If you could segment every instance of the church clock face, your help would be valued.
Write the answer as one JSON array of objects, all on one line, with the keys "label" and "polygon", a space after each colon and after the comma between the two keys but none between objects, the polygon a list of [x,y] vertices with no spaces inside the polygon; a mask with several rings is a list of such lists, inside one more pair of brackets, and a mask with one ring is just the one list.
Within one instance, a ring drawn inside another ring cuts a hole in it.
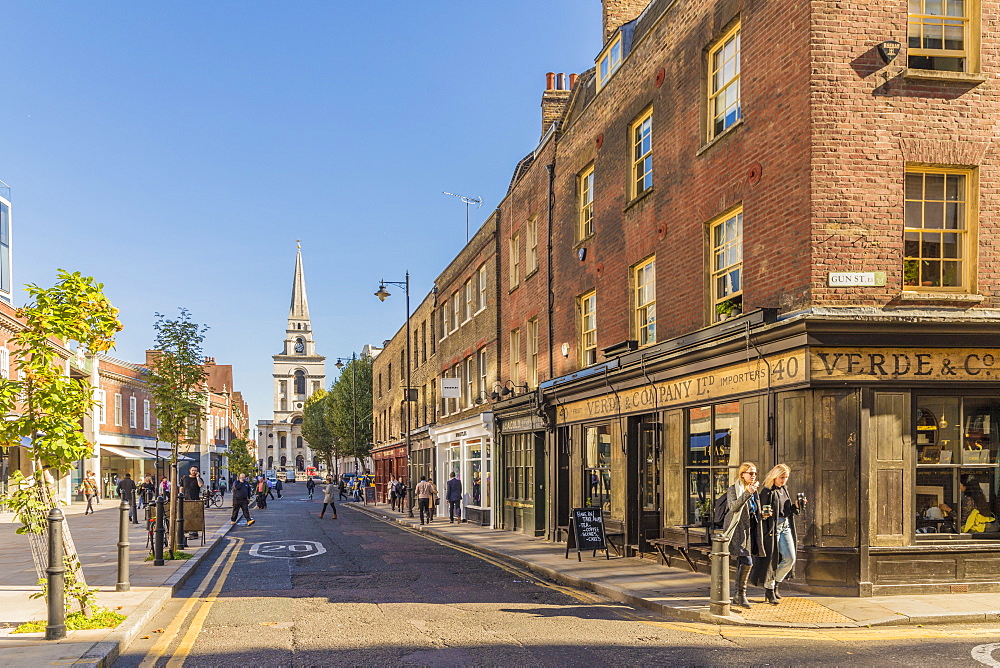
[{"label": "church clock face", "polygon": [[304,351],[304,343],[300,340],[298,341],[297,341],[294,347],[294,351],[297,353],[303,353]]}]

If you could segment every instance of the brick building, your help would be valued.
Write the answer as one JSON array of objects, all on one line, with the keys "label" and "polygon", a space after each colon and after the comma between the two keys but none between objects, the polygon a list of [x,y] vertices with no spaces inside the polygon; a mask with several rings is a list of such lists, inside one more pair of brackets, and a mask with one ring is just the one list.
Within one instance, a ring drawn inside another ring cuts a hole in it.
[{"label": "brick building", "polygon": [[[543,94],[543,140],[516,168],[509,192],[497,209],[498,388],[509,392],[493,399],[496,485],[493,525],[561,541],[572,507],[600,507],[626,553],[649,551],[648,539],[675,536],[704,521],[741,461],[755,461],[763,473],[780,461],[793,467],[792,489],[812,499],[800,525],[798,581],[814,591],[867,595],[915,591],[1000,590],[996,566],[1000,531],[975,531],[968,518],[1000,513],[1000,400],[997,285],[1000,266],[997,127],[1000,105],[993,74],[1000,65],[999,2],[838,3],[818,0],[743,3],[726,0],[604,0],[603,44],[593,68],[569,80],[550,76]],[[448,269],[457,275],[474,267],[461,254]],[[454,368],[457,356],[439,350],[440,369]],[[695,551],[695,564],[707,567],[706,550]]]}]

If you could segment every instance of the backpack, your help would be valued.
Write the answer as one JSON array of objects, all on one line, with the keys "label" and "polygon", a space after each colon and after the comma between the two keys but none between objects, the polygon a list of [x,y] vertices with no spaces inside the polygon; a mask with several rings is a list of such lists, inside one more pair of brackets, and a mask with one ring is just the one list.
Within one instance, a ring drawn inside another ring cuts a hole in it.
[{"label": "backpack", "polygon": [[714,505],[714,515],[712,525],[712,529],[724,529],[728,520],[730,512],[728,505],[728,490],[715,500]]}]

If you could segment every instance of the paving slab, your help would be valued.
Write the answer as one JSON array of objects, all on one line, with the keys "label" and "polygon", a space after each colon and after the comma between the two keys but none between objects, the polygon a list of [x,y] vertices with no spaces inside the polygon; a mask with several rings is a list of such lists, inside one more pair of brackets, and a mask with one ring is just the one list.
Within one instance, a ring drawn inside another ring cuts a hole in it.
[{"label": "paving slab", "polygon": [[602,554],[584,553],[580,562],[573,551],[567,560],[565,545],[519,534],[466,523],[451,523],[439,519],[422,526],[418,520],[384,506],[367,506],[353,502],[344,505],[348,508],[393,521],[526,569],[553,581],[591,590],[614,600],[682,619],[727,624],[796,628],[849,628],[881,625],[970,623],[1000,620],[1000,594],[968,593],[882,596],[869,598],[818,596],[799,593],[789,587],[779,606],[765,604],[761,589],[753,588],[750,593],[751,609],[743,611],[737,608],[727,617],[711,615],[709,603],[710,579],[708,575],[691,572],[688,567],[667,567],[648,559],[613,557],[609,560]]}]

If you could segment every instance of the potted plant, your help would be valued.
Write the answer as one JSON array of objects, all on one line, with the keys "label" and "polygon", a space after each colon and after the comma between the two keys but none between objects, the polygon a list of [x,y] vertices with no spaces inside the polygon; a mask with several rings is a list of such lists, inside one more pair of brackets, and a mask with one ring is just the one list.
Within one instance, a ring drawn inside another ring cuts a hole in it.
[{"label": "potted plant", "polygon": [[715,307],[719,322],[724,321],[730,317],[734,317],[740,315],[742,312],[742,305],[741,300],[734,298],[718,303]]}]

